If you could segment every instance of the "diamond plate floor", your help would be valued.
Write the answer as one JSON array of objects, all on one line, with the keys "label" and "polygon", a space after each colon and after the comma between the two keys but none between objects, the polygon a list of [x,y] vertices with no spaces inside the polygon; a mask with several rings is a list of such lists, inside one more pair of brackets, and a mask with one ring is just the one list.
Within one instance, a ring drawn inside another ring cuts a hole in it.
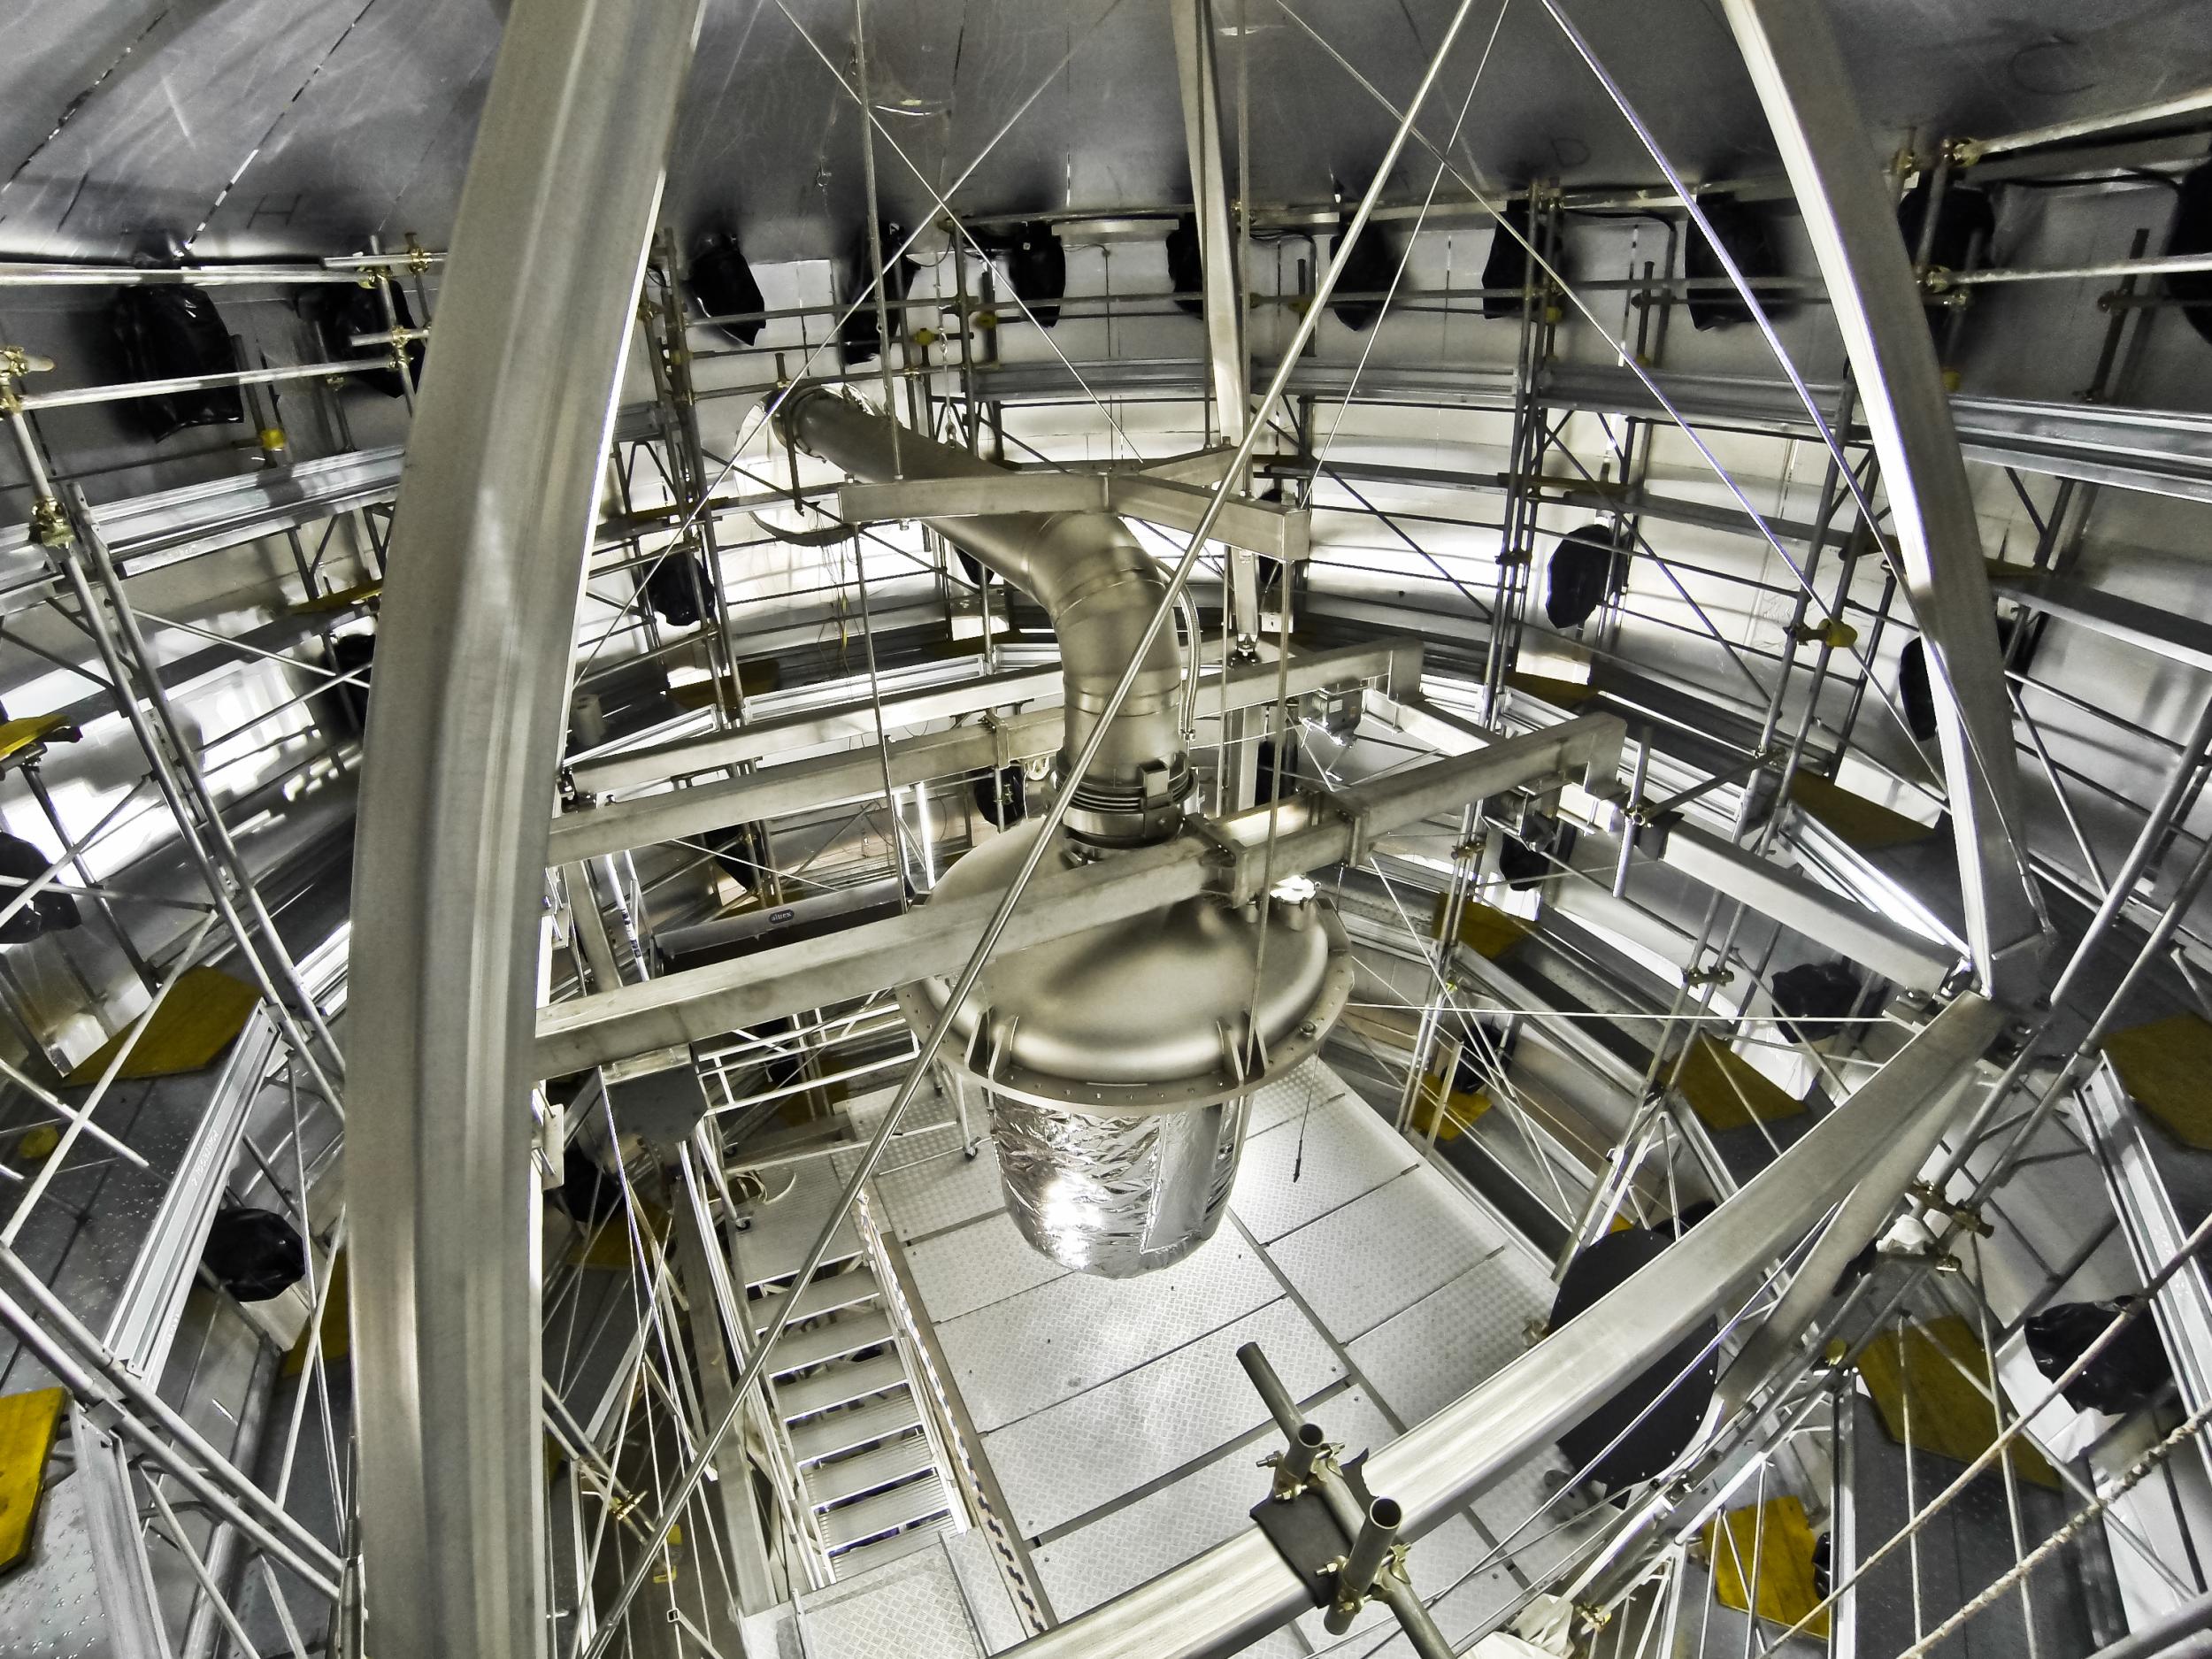
[{"label": "diamond plate floor", "polygon": [[933,1318],[941,1325],[1062,1277],[1067,1270],[1029,1246],[1003,1210],[995,1210],[987,1216],[910,1246],[907,1255],[919,1291]]},{"label": "diamond plate floor", "polygon": [[943,1549],[933,1545],[803,1599],[803,1645],[793,1643],[785,1651],[848,1659],[982,1659],[983,1651],[957,1579]]},{"label": "diamond plate floor", "polygon": [[[1238,1532],[1266,1485],[1257,1460],[1275,1442],[1263,1409],[1233,1357],[1240,1343],[1257,1340],[1297,1398],[1337,1387],[1312,1413],[1348,1453],[1388,1442],[1395,1423],[1417,1423],[1524,1351],[1526,1325],[1549,1307],[1545,1266],[1319,1063],[1310,1063],[1257,1094],[1232,1205],[1237,1222],[1178,1266],[1128,1282],[1066,1273],[1029,1248],[1001,1210],[995,1165],[960,1159],[950,1133],[902,1147],[902,1167],[879,1180],[882,1210],[903,1240],[917,1288],[1016,1529],[1027,1540],[1038,1579],[1063,1619],[1096,1606]],[[1502,1562],[1471,1571],[1493,1548],[1475,1525],[1456,1517],[1415,1548],[1412,1570],[1449,1635],[1462,1639],[1522,1588]],[[1485,1525],[1505,1533],[1542,1502],[1548,1453],[1508,1475],[1475,1506]],[[1332,1647],[1316,1615],[1248,1651],[1270,1659],[1295,1659]],[[1368,1659],[1404,1653],[1403,1638],[1377,1627],[1339,1652]],[[1568,1541],[1520,1540],[1516,1553],[1535,1577],[1568,1550]]]},{"label": "diamond plate floor", "polygon": [[1248,1230],[1263,1242],[1273,1240],[1380,1187],[1419,1161],[1417,1153],[1363,1104],[1343,1094],[1247,1140],[1232,1198],[1232,1208]]},{"label": "diamond plate floor", "polygon": [[1271,1256],[1332,1334],[1340,1341],[1351,1342],[1506,1246],[1506,1233],[1434,1171],[1422,1164],[1271,1243]]},{"label": "diamond plate floor", "polygon": [[873,1183],[891,1225],[902,1242],[910,1242],[1002,1210],[1002,1201],[995,1148],[985,1133],[977,1157],[965,1157],[956,1125],[948,1125],[889,1148]]},{"label": "diamond plate floor", "polygon": [[1115,1280],[1082,1273],[1066,1274],[968,1314],[938,1323],[938,1339],[977,1428],[985,1433],[1133,1371],[1242,1316],[1279,1294],[1278,1282],[1248,1244],[1232,1232],[1224,1232],[1175,1265],[1133,1279]]},{"label": "diamond plate floor", "polygon": [[1476,1264],[1349,1344],[1355,1361],[1403,1422],[1422,1421],[1526,1351],[1529,1324],[1547,1315],[1552,1288],[1539,1267],[1509,1248]]},{"label": "diamond plate floor", "polygon": [[1064,1525],[1210,1453],[1261,1424],[1265,1409],[1234,1357],[1234,1349],[1246,1340],[1259,1340],[1295,1397],[1307,1398],[1342,1374],[1342,1364],[1286,1298],[1170,1354],[982,1438],[984,1451],[997,1473],[1020,1532],[1029,1538]]}]

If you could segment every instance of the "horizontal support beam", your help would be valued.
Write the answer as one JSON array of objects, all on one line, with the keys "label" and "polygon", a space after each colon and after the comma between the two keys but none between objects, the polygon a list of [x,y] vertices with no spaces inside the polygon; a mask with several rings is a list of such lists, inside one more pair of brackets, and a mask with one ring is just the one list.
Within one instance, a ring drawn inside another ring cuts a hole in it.
[{"label": "horizontal support beam", "polygon": [[[758,762],[775,756],[826,743],[875,737],[876,705],[864,700],[773,718],[730,731],[600,756],[574,764],[571,774],[579,792],[597,795],[664,782],[674,778]],[[885,728],[910,726],[1060,696],[1062,678],[1057,664],[962,680],[884,697],[880,710]]]},{"label": "horizontal support beam", "polygon": [[[891,741],[880,758],[874,745],[780,764],[751,773],[562,814],[553,821],[548,863],[555,865],[656,842],[692,837],[741,823],[769,819],[881,794],[887,758],[895,787],[1014,762],[1057,749],[1064,725],[1055,698],[995,721]],[[1417,641],[1384,641],[1294,657],[1285,674],[1287,696],[1379,677],[1398,685],[1418,683],[1420,655]],[[1279,686],[1276,664],[1237,665],[1227,676],[1202,682],[1197,708],[1201,718],[1271,703]]]},{"label": "horizontal support beam", "polygon": [[[992,475],[911,479],[889,482],[847,484],[838,490],[839,514],[850,523],[1031,513],[1102,512],[1133,518],[1187,533],[1196,530],[1210,502],[1210,490],[1147,472],[1093,472],[1033,470]],[[1304,559],[1309,554],[1310,515],[1307,511],[1233,498],[1225,502],[1211,529],[1216,540],[1290,563]]]},{"label": "horizontal support beam", "polygon": [[2043,571],[2024,571],[2014,575],[1992,568],[1991,585],[1998,596],[2200,670],[2212,670],[2212,626],[2191,617],[2102,592],[2085,584]]},{"label": "horizontal support beam", "polygon": [[[1652,856],[1763,915],[1909,988],[1930,992],[1939,987],[1958,966],[1958,958],[1944,945],[1696,825],[1678,819],[1669,826]],[[1447,754],[1463,754],[1483,739],[1468,723],[1414,696],[1380,701],[1377,711],[1398,730]],[[1609,792],[1585,785],[1594,795]]]},{"label": "horizontal support beam", "polygon": [[[924,977],[952,974],[964,963],[997,905],[999,894],[932,903],[895,918],[540,1009],[535,1071],[555,1077],[644,1051],[681,1045],[804,1010],[835,1003]],[[1203,892],[1210,884],[1209,847],[1194,840],[1181,839],[1036,879],[1008,925],[999,949],[1010,952],[1152,910]]]},{"label": "horizontal support beam", "polygon": [[[2212,413],[2078,403],[2054,403],[1959,394],[1949,400],[1962,451],[1970,461],[2201,500],[2212,500]],[[978,397],[1002,403],[1075,403],[1093,395],[1107,398],[1194,401],[1203,396],[1205,364],[1194,358],[1084,362],[1069,367],[1046,359],[978,371]],[[1804,438],[1814,435],[1801,403],[1786,381],[1738,377],[1664,374],[1655,377],[1687,420],[1698,424]],[[1356,394],[1362,403],[1510,411],[1515,399],[1509,370],[1437,364],[1369,365],[1361,365]],[[1665,411],[1630,371],[1609,365],[1555,364],[1546,368],[1536,390],[1540,405],[1666,419]],[[1353,365],[1308,359],[1294,368],[1287,395],[1338,400],[1352,394]],[[1816,384],[1810,388],[1826,409],[1835,409],[1837,388]],[[1839,439],[1863,441],[1865,433],[1837,429]],[[1254,371],[1263,377],[1274,365],[1261,360]]]},{"label": "horizontal support beam", "polygon": [[1961,965],[1955,953],[1938,942],[1701,826],[1678,821],[1667,828],[1655,859],[1707,885],[1720,894],[1905,987],[1924,992],[1934,992]]},{"label": "horizontal support beam", "polygon": [[[1994,1006],[1970,995],[1955,1001],[1846,1102],[1661,1256],[1450,1405],[1372,1455],[1365,1466],[1370,1490],[1394,1498],[1405,1516],[1400,1536],[1412,1540],[1433,1529],[1540,1447],[1550,1443],[1738,1294],[1855,1187],[1906,1128],[1932,1112],[1949,1111],[2002,1021]],[[1010,1652],[1024,1659],[1219,1659],[1288,1621],[1311,1605],[1302,1582],[1256,1526]]]},{"label": "horizontal support beam", "polygon": [[[1360,856],[1374,838],[1478,796],[1494,795],[1571,770],[1616,773],[1624,726],[1612,717],[1594,716],[1323,797],[1283,803],[1272,851],[1267,847],[1269,807],[1256,808],[1156,846],[1113,855],[1078,869],[1039,876],[1008,925],[1000,949],[1010,952],[1153,910],[1209,890],[1247,898],[1268,880]],[[995,894],[926,904],[917,910],[832,934],[543,1007],[538,1015],[537,1076],[553,1076],[757,1025],[764,1019],[866,995],[927,976],[951,975],[966,961],[998,901]]]}]

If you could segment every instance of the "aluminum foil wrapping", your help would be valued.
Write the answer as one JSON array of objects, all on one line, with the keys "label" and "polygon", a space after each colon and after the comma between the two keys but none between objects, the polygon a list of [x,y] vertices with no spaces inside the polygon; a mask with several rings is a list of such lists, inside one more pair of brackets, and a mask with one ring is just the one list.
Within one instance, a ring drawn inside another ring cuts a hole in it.
[{"label": "aluminum foil wrapping", "polygon": [[1021,1233],[1035,1248],[1070,1269],[1112,1278],[1133,1277],[1180,1260],[1213,1234],[1225,1209],[1242,1141],[1248,1096],[1195,1110],[1136,1117],[1099,1117],[993,1094],[992,1123],[1006,1205]]}]

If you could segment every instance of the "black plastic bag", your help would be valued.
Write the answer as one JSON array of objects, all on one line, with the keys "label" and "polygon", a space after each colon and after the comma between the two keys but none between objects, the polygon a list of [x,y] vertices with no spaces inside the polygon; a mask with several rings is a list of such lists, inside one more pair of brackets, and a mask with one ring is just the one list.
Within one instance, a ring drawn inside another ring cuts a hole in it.
[{"label": "black plastic bag", "polygon": [[1544,605],[1548,620],[1562,631],[1578,627],[1589,619],[1616,588],[1615,572],[1619,557],[1609,526],[1594,524],[1577,529],[1562,537],[1551,554]]},{"label": "black plastic bag", "polygon": [[[695,245],[690,262],[689,295],[702,319],[762,312],[765,308],[763,293],[733,233],[716,228],[703,234]],[[752,346],[764,326],[764,319],[755,315],[746,321],[716,323],[717,329],[741,346]]]},{"label": "black plastic bag", "polygon": [[[1330,309],[1340,322],[1355,332],[1363,332],[1381,318],[1386,306],[1380,296],[1390,289],[1398,272],[1398,256],[1371,217],[1355,240],[1340,272],[1335,292],[1345,295],[1374,294],[1375,299],[1332,298]],[[1339,224],[1339,241],[1349,232],[1351,220],[1348,215]]]},{"label": "black plastic bag", "polygon": [[267,1301],[283,1293],[305,1276],[305,1247],[291,1222],[272,1211],[240,1206],[219,1210],[211,1225],[201,1262],[230,1294],[242,1302]]},{"label": "black plastic bag", "polygon": [[[1771,278],[1782,273],[1765,217],[1732,196],[1701,197],[1698,205],[1740,273],[1747,280]],[[1694,326],[1699,331],[1752,321],[1754,313],[1732,286],[1687,291],[1686,308]],[[1694,225],[1685,228],[1685,274],[1691,279],[1724,280],[1729,274],[1704,234]],[[1769,296],[1761,296],[1761,304],[1770,315],[1777,307]]]},{"label": "black plastic bag", "polygon": [[[124,288],[110,312],[111,326],[120,351],[125,379],[134,380],[171,380],[235,373],[239,366],[232,338],[211,299],[198,288],[165,284]],[[243,421],[243,405],[238,387],[226,386],[128,399],[120,407],[157,442],[188,427]]]},{"label": "black plastic bag", "polygon": [[[2074,1408],[2122,1415],[2138,1409],[2157,1396],[2172,1379],[2170,1364],[2153,1314],[2147,1310],[2138,1315],[2062,1392]],[[2079,1359],[2128,1304],[2118,1300],[2055,1304],[2028,1319],[2023,1332],[2031,1356],[2044,1375],[2055,1378]]]},{"label": "black plastic bag", "polygon": [[[1557,1440],[1560,1448],[1579,1472],[1614,1491],[1661,1473],[1693,1441],[1712,1399],[1717,1374],[1717,1356],[1710,1351],[1718,1331],[1717,1320],[1710,1315],[1694,1326],[1664,1354]],[[1672,1233],[1632,1227],[1609,1233],[1584,1248],[1569,1265],[1557,1291],[1548,1324],[1555,1332],[1664,1252],[1673,1242]]]},{"label": "black plastic bag", "polygon": [[[44,889],[0,926],[0,944],[24,944],[50,933],[72,929],[81,926],[81,917],[73,896]],[[35,880],[45,872],[50,861],[35,845],[18,837],[0,832],[0,877],[8,878],[8,885],[0,886],[0,907],[13,902],[21,890],[21,884]]]},{"label": "black plastic bag", "polygon": [[1811,1044],[1844,1032],[1865,987],[1859,975],[1844,962],[1801,964],[1775,975],[1771,988],[1783,1031],[1793,1041]]}]

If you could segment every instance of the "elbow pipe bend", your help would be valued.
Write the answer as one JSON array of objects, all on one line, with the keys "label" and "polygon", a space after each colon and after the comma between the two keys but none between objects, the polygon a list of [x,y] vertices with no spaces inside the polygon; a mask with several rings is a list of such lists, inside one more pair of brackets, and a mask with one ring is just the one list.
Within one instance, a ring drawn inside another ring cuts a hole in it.
[{"label": "elbow pipe bend", "polygon": [[[1166,594],[1166,578],[1119,517],[1102,511],[992,514],[922,520],[1046,609],[1061,645],[1064,684],[1064,735],[1057,763],[1063,775],[1088,737]],[[1174,833],[1194,783],[1182,737],[1179,705],[1183,672],[1172,627],[1163,627],[1144,649],[1144,669],[1077,792],[1065,824],[1072,837],[1103,847],[1141,845]],[[895,460],[893,422],[817,385],[798,387],[786,399],[774,421],[784,440],[864,480],[995,476],[1007,469],[898,426]]]}]

